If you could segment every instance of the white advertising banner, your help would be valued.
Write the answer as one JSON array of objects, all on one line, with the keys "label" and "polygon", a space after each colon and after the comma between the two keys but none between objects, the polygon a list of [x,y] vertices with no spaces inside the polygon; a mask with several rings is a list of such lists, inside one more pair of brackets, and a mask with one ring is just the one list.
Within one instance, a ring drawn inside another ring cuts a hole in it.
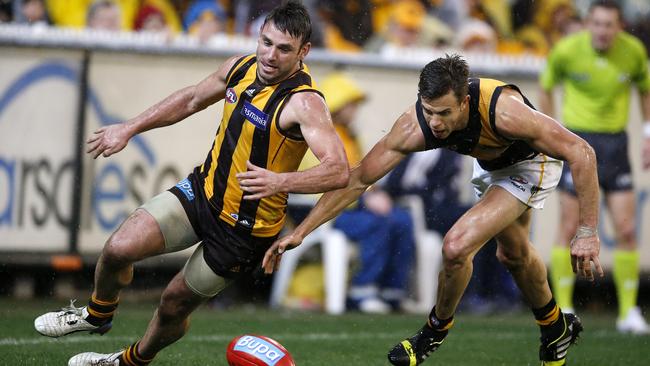
[{"label": "white advertising banner", "polygon": [[68,247],[69,225],[71,218],[71,193],[74,173],[73,168],[74,145],[77,110],[78,80],[81,52],[63,52],[48,50],[35,50],[2,48],[0,60],[0,251],[66,251]]},{"label": "white advertising banner", "polygon": [[[175,125],[146,132],[133,138],[124,150],[108,158],[100,157],[95,160],[86,155],[85,162],[86,184],[82,209],[82,222],[79,247],[81,254],[99,252],[108,237],[134,209],[157,194],[169,188],[188,175],[194,167],[202,163],[210,148],[220,120],[222,103],[218,103]],[[89,74],[90,98],[87,111],[87,136],[101,126],[123,121],[135,116],[180,88],[195,84],[214,72],[223,60],[195,59],[107,53],[94,53]]]}]

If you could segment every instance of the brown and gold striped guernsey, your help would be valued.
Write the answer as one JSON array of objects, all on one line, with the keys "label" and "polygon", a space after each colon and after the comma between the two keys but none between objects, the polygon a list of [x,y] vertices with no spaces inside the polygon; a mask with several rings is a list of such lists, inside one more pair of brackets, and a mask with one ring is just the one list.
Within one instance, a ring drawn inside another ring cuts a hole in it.
[{"label": "brown and gold striped guernsey", "polygon": [[237,225],[251,231],[252,236],[267,237],[276,235],[285,223],[287,195],[283,193],[259,200],[242,200],[243,193],[236,178],[236,173],[246,171],[246,160],[258,166],[278,173],[296,171],[307,149],[307,143],[303,140],[289,137],[278,126],[278,117],[285,103],[290,95],[301,92],[319,92],[314,88],[312,79],[306,66],[282,82],[271,85],[263,85],[256,79],[257,71],[256,59],[253,54],[240,58],[227,75],[227,86],[223,116],[212,147],[205,161],[196,171],[199,181],[210,204],[220,218],[233,226]]},{"label": "brown and gold striped guernsey", "polygon": [[418,121],[425,138],[425,145],[427,150],[443,147],[465,155],[469,155],[476,158],[483,169],[490,171],[507,167],[521,161],[531,159],[539,153],[523,141],[508,139],[498,133],[495,126],[495,110],[497,101],[503,89],[508,88],[515,90],[522,95],[524,101],[529,107],[534,108],[528,100],[515,85],[507,84],[497,80],[480,78],[470,78],[469,83],[470,107],[468,124],[464,129],[452,132],[446,139],[436,139],[430,129],[423,113],[420,98],[416,101],[416,112]]}]

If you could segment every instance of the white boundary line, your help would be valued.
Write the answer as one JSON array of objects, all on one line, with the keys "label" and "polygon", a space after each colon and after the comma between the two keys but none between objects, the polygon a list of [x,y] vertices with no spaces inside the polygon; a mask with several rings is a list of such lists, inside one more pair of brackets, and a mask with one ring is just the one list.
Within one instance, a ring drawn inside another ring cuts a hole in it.
[{"label": "white boundary line", "polygon": [[[115,336],[105,335],[100,338],[96,336],[82,336],[78,335],[55,339],[41,336],[30,338],[16,338],[10,337],[0,338],[0,347],[5,346],[15,346],[49,344],[65,344],[88,343],[105,341],[132,342],[138,336]],[[272,338],[284,341],[288,340],[313,342],[320,341],[336,341],[362,339],[392,339],[399,342],[400,335],[393,333],[384,332],[380,333],[372,332],[360,332],[358,333],[308,333],[304,334],[290,333],[285,334],[281,333],[273,334]],[[224,342],[229,341],[234,338],[233,334],[216,334],[212,335],[188,335],[182,339],[187,342],[196,342],[200,343],[213,342]],[[494,334],[489,335],[489,339],[506,340],[521,339],[521,333],[509,332],[499,332]],[[613,331],[598,331],[589,333],[589,338],[603,338],[612,336]],[[474,338],[478,340],[486,338],[486,332],[464,333],[464,337]]]}]

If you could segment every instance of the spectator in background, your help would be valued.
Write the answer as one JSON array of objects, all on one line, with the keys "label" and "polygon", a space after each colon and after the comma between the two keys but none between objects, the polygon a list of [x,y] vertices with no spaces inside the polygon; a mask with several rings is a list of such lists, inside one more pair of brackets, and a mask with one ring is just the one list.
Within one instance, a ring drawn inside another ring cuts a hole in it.
[{"label": "spectator in background", "polygon": [[94,2],[89,8],[87,15],[87,28],[96,30],[117,31],[121,30],[121,15],[119,6],[114,2],[106,0]]},{"label": "spectator in background", "polygon": [[[598,0],[591,4],[587,20],[587,30],[561,40],[552,50],[540,79],[541,88],[539,105],[542,112],[552,116],[555,112],[552,91],[559,82],[564,84],[564,103],[562,120],[567,127],[590,143],[596,151],[599,181],[616,234],[616,248],[614,252],[613,272],[617,293],[619,309],[617,328],[620,332],[648,334],[650,329],[637,305],[640,259],[636,234],[636,201],[628,152],[628,138],[626,133],[629,111],[631,89],[634,83],[640,93],[641,111],[645,123],[643,127],[643,157],[644,168],[650,168],[650,78],[647,52],[639,40],[622,31],[622,13],[618,4],[610,0]],[[569,166],[565,165],[560,184],[560,217],[556,246],[552,249],[551,266],[551,280],[555,296],[560,306],[568,311],[573,311],[573,288],[575,277],[568,255],[571,241],[577,227],[579,232],[583,224],[579,219],[579,200],[571,176]]]},{"label": "spectator in background", "polygon": [[329,49],[339,51],[361,51],[365,43],[373,35],[372,13],[371,0],[327,0],[319,2],[319,11],[322,16],[324,25],[324,38],[325,46]]},{"label": "spectator in background", "polygon": [[215,0],[196,0],[189,7],[184,17],[183,24],[186,31],[192,36],[197,38],[201,43],[205,43],[212,37],[217,34],[224,33],[226,29],[226,14],[223,8]]},{"label": "spectator in background", "polygon": [[50,23],[45,6],[44,1],[42,0],[19,0],[15,2],[18,6],[18,10],[15,14],[14,21],[18,23],[24,23],[34,25],[47,25]]},{"label": "spectator in background", "polygon": [[133,29],[137,31],[147,31],[175,33],[179,33],[182,29],[181,23],[175,7],[169,0],[144,0],[136,13],[133,25]]},{"label": "spectator in background", "polygon": [[[407,291],[410,268],[413,260],[415,243],[412,219],[407,211],[393,205],[393,201],[385,191],[377,187],[362,196],[356,205],[343,212],[335,222],[334,227],[340,230],[350,239],[359,244],[360,260],[360,267],[353,277],[348,293],[347,308],[369,313],[387,313],[392,310],[400,310],[403,300],[407,298]],[[367,96],[350,78],[341,73],[333,73],[325,78],[319,84],[331,113],[336,131],[343,143],[349,163],[353,166],[359,162],[362,156],[360,143],[350,127],[356,117],[359,105]],[[318,162],[312,154],[308,152],[300,168],[308,168]]]},{"label": "spectator in background", "polygon": [[[82,27],[93,28],[97,28],[88,24],[88,14],[95,11],[91,8],[108,8],[113,6],[117,8],[119,16],[116,28],[112,23],[109,28],[120,30],[131,30],[132,28],[135,15],[140,5],[140,1],[128,0],[47,0],[45,3],[47,7],[47,11],[53,23],[58,26],[65,27],[84,28]],[[106,26],[100,26],[99,29],[106,29]],[[105,3],[113,3],[110,6]]]},{"label": "spectator in background", "polygon": [[417,46],[426,14],[424,6],[416,0],[400,0],[391,6],[388,20],[381,32],[375,34],[366,44],[365,49],[371,52],[382,52],[388,47],[403,48]]},{"label": "spectator in background", "polygon": [[488,22],[476,19],[469,19],[460,26],[455,38],[455,45],[456,47],[465,51],[491,53],[497,50],[498,36],[496,32]]},{"label": "spectator in background", "polygon": [[146,5],[141,8],[136,16],[134,23],[134,30],[138,31],[151,32],[169,33],[169,28],[166,23],[163,13],[155,7]]}]

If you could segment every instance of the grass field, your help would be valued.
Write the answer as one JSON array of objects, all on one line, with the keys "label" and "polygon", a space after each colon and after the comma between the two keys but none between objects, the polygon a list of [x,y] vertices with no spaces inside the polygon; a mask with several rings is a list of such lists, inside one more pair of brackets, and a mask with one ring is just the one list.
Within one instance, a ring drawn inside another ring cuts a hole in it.
[{"label": "grass field", "polygon": [[[255,333],[269,336],[281,342],[291,352],[298,366],[323,366],[388,365],[385,354],[394,344],[419,329],[425,317],[408,315],[372,316],[352,313],[337,317],[314,313],[306,313],[243,308],[239,310],[219,311],[203,308],[194,315],[191,329],[184,338],[161,353],[156,360],[155,365],[225,365],[225,347],[234,336],[244,333]],[[104,336],[74,335],[56,340],[40,336],[33,329],[33,318],[45,310],[59,307],[63,304],[46,301],[23,301],[0,299],[0,365],[66,365],[69,357],[80,352],[112,352],[135,341],[145,328],[155,306],[151,301],[144,304],[122,303],[113,330]],[[454,328],[443,347],[437,351],[424,365],[537,365],[538,332],[528,312],[513,315],[482,317],[459,314]],[[572,348],[569,354],[569,366],[580,366],[650,365],[650,337],[623,336],[614,331],[614,315],[581,314],[586,329],[577,346]]]}]

